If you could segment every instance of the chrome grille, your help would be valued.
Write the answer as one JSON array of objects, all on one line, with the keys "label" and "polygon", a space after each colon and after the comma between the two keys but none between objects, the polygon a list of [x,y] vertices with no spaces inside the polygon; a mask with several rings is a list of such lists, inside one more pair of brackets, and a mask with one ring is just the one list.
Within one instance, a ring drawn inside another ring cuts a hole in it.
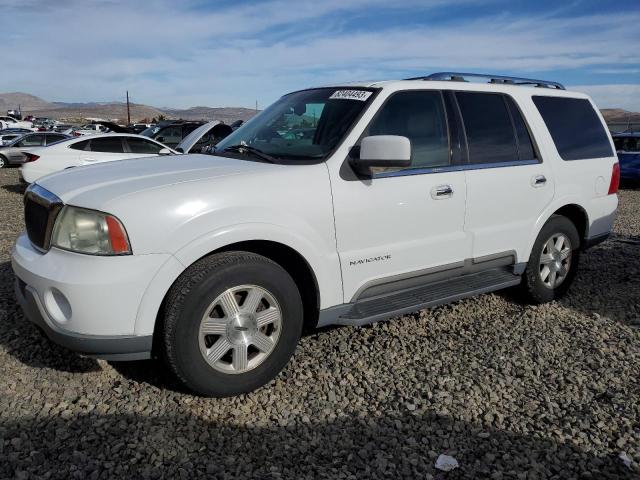
[{"label": "chrome grille", "polygon": [[36,184],[32,184],[26,191],[24,199],[24,210],[25,224],[28,237],[33,246],[42,251],[47,251],[50,247],[51,236],[56,217],[63,205],[62,201],[54,194]]}]

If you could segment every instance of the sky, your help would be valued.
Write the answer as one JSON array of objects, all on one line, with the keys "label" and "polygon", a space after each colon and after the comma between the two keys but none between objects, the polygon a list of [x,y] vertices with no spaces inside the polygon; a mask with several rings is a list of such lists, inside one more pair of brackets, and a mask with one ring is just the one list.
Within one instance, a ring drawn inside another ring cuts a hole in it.
[{"label": "sky", "polygon": [[223,106],[265,107],[286,92],[314,86],[351,81],[403,78],[439,71],[462,71],[515,75],[554,80],[591,95],[601,108],[616,107],[640,112],[640,0],[529,1],[469,0],[268,0],[264,1],[146,0],[0,0],[0,92],[27,92],[55,102],[123,101],[127,89],[133,101],[158,107]]}]

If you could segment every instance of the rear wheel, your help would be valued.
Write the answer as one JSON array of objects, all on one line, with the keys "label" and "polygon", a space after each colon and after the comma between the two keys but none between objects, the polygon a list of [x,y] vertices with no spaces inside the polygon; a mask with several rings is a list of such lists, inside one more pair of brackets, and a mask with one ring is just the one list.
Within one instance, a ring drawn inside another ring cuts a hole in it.
[{"label": "rear wheel", "polygon": [[8,166],[8,162],[7,162],[6,158],[1,155],[0,156],[0,169]]},{"label": "rear wheel", "polygon": [[294,281],[284,269],[267,258],[247,252],[226,252],[202,259],[184,272],[171,289],[166,301],[164,331],[164,351],[169,365],[178,378],[189,388],[202,395],[219,397],[247,393],[267,383],[277,375],[290,359],[300,338],[303,322],[302,300]]},{"label": "rear wheel", "polygon": [[533,247],[523,278],[522,288],[527,300],[533,303],[545,303],[561,297],[566,293],[574,278],[578,267],[580,239],[575,225],[567,218],[563,216],[553,216],[543,227]]}]

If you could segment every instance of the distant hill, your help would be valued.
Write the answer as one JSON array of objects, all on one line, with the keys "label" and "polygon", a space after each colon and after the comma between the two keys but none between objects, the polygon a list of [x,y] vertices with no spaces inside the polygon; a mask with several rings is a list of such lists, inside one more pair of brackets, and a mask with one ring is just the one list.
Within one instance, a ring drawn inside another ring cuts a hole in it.
[{"label": "distant hill", "polygon": [[[0,115],[6,114],[6,110],[21,107],[23,116],[30,115],[53,118],[61,121],[72,122],[81,122],[89,118],[100,118],[125,123],[127,117],[126,104],[122,102],[96,102],[80,103],[50,102],[29,94],[18,92],[12,93],[0,93]],[[185,109],[177,109],[161,108],[140,104],[130,104],[131,120],[135,122],[157,118],[161,115],[171,119],[206,120],[220,120],[226,123],[232,123],[237,120],[246,120],[257,113],[252,109],[228,107],[216,108],[202,106]]]},{"label": "distant hill", "polygon": [[626,110],[622,109],[602,109],[601,112],[607,123],[640,123],[640,113],[636,112],[630,112]]},{"label": "distant hill", "polygon": [[18,92],[6,93],[0,94],[0,114],[5,114],[7,110],[17,108],[19,104],[23,110],[32,109],[48,108],[54,105],[38,97],[29,94]]},{"label": "distant hill", "polygon": [[186,109],[165,109],[166,114],[171,117],[193,120],[204,119],[214,119],[223,121],[226,123],[232,123],[237,120],[247,120],[257,113],[254,109],[230,107],[213,108],[211,107],[199,106]]},{"label": "distant hill", "polygon": [[[21,92],[0,93],[0,115],[5,114],[6,110],[16,108],[20,105],[22,109],[23,115],[30,115],[49,117],[59,120],[81,122],[88,118],[102,118],[108,120],[116,120],[122,123],[126,122],[126,104],[122,102],[108,102],[100,103],[96,102],[80,103],[49,102],[38,97]],[[183,109],[160,108],[141,104],[131,104],[131,118],[135,123],[145,119],[158,118],[161,114],[168,118],[192,120],[220,120],[226,123],[231,123],[237,120],[246,120],[255,115],[256,110],[237,107],[215,107],[199,106]],[[602,114],[607,122],[619,124],[626,123],[636,124],[640,123],[640,113],[627,111],[622,109],[602,109]]]}]

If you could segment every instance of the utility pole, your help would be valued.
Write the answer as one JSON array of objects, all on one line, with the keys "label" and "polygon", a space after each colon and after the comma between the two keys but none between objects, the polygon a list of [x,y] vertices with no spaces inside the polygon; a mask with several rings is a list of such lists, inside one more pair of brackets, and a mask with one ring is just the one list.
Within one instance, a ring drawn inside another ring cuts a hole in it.
[{"label": "utility pole", "polygon": [[256,99],[255,106],[255,110],[257,114],[258,111],[258,100]]},{"label": "utility pole", "polygon": [[128,89],[126,92],[127,111],[127,125],[128,127],[131,123],[130,110],[129,98]]}]

